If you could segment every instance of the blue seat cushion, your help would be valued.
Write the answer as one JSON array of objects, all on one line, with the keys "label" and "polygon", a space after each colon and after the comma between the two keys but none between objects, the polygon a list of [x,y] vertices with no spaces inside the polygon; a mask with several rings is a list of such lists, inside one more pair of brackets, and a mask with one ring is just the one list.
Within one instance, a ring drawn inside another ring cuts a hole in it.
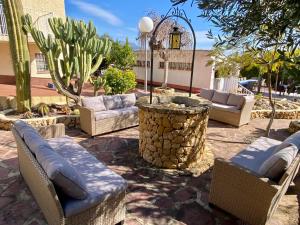
[{"label": "blue seat cushion", "polygon": [[66,217],[72,216],[77,214],[92,207],[97,205],[126,191],[127,186],[127,182],[120,176],[112,171],[99,161],[84,148],[70,139],[71,138],[63,137],[61,138],[56,138],[48,140],[49,145],[59,153],[63,157],[75,168],[82,178],[85,184],[88,195],[86,199],[82,200],[78,200],[70,198],[66,196],[61,200],[62,205]]}]

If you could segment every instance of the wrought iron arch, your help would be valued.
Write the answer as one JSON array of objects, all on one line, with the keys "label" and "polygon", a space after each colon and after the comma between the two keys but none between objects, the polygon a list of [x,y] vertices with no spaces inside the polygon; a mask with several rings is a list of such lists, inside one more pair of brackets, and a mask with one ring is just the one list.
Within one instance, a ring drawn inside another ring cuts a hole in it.
[{"label": "wrought iron arch", "polygon": [[150,104],[152,104],[153,92],[153,70],[154,50],[153,45],[156,41],[156,38],[157,32],[162,23],[168,19],[174,17],[179,18],[186,22],[191,30],[192,31],[193,39],[193,50],[192,59],[191,74],[190,79],[189,96],[191,97],[192,92],[192,88],[194,71],[195,52],[196,50],[196,37],[195,32],[191,23],[191,19],[188,18],[184,10],[177,7],[172,7],[167,13],[167,14],[162,16],[162,20],[158,23],[153,32],[152,35],[150,42],[151,50],[151,65],[150,84]]}]

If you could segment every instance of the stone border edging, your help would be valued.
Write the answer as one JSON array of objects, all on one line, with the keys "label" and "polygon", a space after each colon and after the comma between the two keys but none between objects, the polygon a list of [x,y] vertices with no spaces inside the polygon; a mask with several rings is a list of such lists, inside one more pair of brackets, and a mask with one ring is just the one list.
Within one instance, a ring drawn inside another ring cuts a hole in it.
[{"label": "stone border edging", "polygon": [[[295,110],[276,110],[275,119],[300,119],[300,108],[299,108]],[[266,118],[270,118],[270,117],[272,110],[252,110],[251,115],[251,119],[261,118],[262,119]]]},{"label": "stone border edging", "polygon": [[[63,123],[68,127],[80,127],[80,116],[78,115],[57,115],[59,116],[54,116],[38,118],[26,119],[20,119],[25,121],[34,127],[37,127],[50,125],[59,123]],[[10,130],[11,124],[18,119],[10,118],[4,115],[14,110],[10,109],[9,110],[5,110],[0,112],[0,130]]]}]

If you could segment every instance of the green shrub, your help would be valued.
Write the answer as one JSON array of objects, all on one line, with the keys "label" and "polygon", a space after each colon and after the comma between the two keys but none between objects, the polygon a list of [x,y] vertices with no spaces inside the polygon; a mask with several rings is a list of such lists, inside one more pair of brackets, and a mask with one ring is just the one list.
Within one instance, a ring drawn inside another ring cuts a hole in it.
[{"label": "green shrub", "polygon": [[136,84],[136,77],[135,73],[131,70],[129,70],[123,71],[116,68],[109,67],[106,71],[104,75],[104,79],[106,80],[105,88],[106,94],[112,94],[110,95],[119,94],[126,93],[126,92],[135,88]]}]

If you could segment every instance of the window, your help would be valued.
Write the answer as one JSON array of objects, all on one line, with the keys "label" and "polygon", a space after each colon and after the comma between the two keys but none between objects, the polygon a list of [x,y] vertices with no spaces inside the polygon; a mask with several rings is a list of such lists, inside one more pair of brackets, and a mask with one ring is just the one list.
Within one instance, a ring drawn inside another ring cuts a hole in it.
[{"label": "window", "polygon": [[[134,66],[139,67],[145,67],[145,61],[137,60],[136,65]],[[147,61],[147,67],[150,67],[150,61]]]},{"label": "window", "polygon": [[[173,62],[169,62],[169,69],[172,70],[180,70],[191,71],[192,65],[192,63],[187,63]],[[159,69],[163,69],[165,68],[165,64],[164,62],[160,62],[159,65]]]},{"label": "window", "polygon": [[45,56],[41,53],[36,53],[35,56],[36,62],[37,72],[48,72],[48,65],[46,61]]},{"label": "window", "polygon": [[8,34],[7,31],[6,21],[3,9],[3,5],[1,0],[0,1],[0,35],[6,35]]}]

